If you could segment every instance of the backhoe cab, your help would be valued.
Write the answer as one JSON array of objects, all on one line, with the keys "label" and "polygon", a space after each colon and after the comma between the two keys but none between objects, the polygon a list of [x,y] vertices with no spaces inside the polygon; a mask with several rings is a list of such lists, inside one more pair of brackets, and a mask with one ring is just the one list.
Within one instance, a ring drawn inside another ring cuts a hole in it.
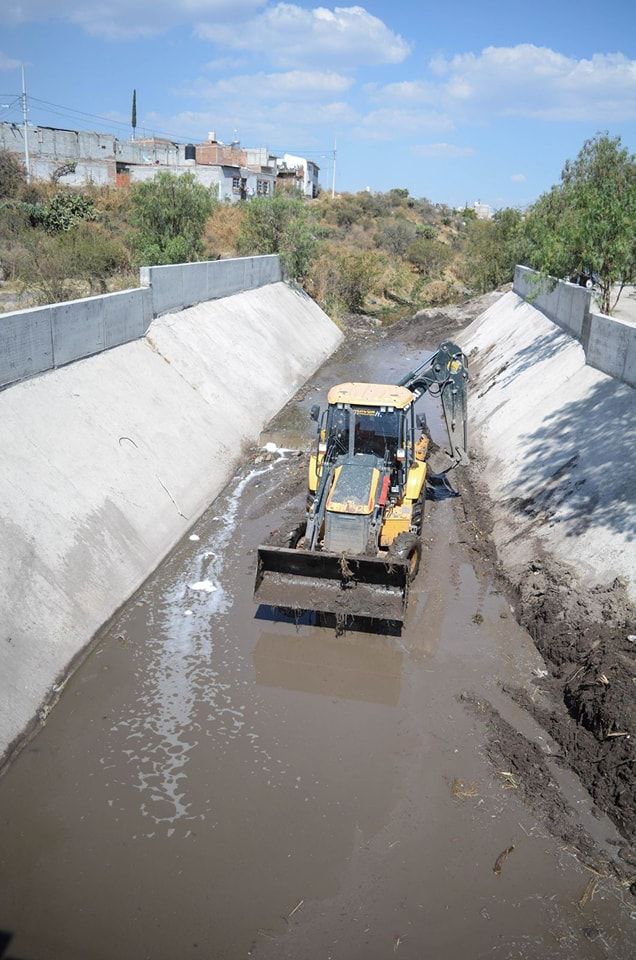
[{"label": "backhoe cab", "polygon": [[455,462],[466,463],[466,362],[460,348],[446,341],[431,358],[397,384],[344,383],[330,388],[327,409],[312,408],[312,418],[318,422],[316,442],[309,457],[307,521],[298,527],[285,547],[259,547],[255,597],[259,603],[300,610],[317,610],[343,617],[364,617],[401,622],[405,616],[409,584],[418,572],[421,554],[421,532],[424,509],[428,438],[423,430],[424,419],[415,415],[415,402],[427,389],[440,395],[450,442],[450,452]]}]

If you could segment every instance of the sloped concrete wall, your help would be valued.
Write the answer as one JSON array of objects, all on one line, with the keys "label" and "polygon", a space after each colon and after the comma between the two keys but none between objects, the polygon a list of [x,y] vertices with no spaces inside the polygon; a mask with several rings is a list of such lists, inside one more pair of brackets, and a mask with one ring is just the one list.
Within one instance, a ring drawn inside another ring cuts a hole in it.
[{"label": "sloped concrete wall", "polygon": [[11,386],[0,394],[0,532],[0,756],[27,727],[54,684],[93,635],[144,580],[222,488],[239,458],[242,442],[254,440],[263,426],[340,343],[340,331],[310,298],[281,282],[155,319],[144,338]]},{"label": "sloped concrete wall", "polygon": [[496,521],[493,535],[501,558],[508,565],[523,564],[537,556],[536,540],[550,554],[573,566],[582,578],[610,583],[616,576],[625,577],[636,600],[636,392],[629,386],[589,366],[582,346],[532,305],[510,291],[457,337],[469,356],[471,379],[469,403],[471,449],[480,448],[485,458],[478,464],[492,496]]}]

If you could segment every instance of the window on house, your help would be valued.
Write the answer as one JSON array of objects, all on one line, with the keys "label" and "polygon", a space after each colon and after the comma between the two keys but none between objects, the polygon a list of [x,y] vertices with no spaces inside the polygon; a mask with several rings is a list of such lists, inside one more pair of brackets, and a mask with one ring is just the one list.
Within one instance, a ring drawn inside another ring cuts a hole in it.
[{"label": "window on house", "polygon": [[234,192],[240,192],[241,184],[241,178],[239,177],[233,177],[232,182],[232,188]]},{"label": "window on house", "polygon": [[265,196],[269,194],[269,182],[265,180],[257,180],[257,194]]}]

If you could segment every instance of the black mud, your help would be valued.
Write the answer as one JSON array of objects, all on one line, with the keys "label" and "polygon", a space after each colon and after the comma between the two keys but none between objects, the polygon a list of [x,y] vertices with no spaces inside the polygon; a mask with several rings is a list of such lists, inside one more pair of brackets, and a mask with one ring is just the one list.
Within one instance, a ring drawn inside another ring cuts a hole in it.
[{"label": "black mud", "polygon": [[627,599],[624,583],[619,579],[607,585],[581,583],[569,568],[544,554],[521,569],[507,570],[499,563],[491,534],[492,522],[488,497],[480,477],[480,459],[477,454],[460,484],[463,496],[457,507],[474,565],[492,567],[510,599],[518,622],[532,637],[545,662],[545,670],[533,680],[533,690],[506,687],[506,692],[538,721],[561,748],[560,763],[573,769],[600,810],[608,815],[628,842],[621,855],[636,865],[633,846],[636,841],[636,780],[634,776],[636,724],[636,639],[635,611]]}]

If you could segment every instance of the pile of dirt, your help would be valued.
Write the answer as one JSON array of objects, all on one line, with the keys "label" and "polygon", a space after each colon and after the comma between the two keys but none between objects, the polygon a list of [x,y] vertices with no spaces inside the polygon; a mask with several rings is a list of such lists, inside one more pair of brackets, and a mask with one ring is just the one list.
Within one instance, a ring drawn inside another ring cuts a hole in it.
[{"label": "pile of dirt", "polygon": [[581,825],[576,814],[565,801],[548,765],[549,759],[536,743],[531,741],[505,720],[488,700],[478,698],[469,693],[463,693],[459,698],[485,722],[489,735],[486,745],[486,754],[506,785],[520,792],[525,802],[548,825],[552,835],[557,836],[578,853],[581,861],[596,873],[603,876],[612,875],[623,881],[628,872],[601,855],[593,839]]},{"label": "pile of dirt", "polygon": [[[598,806],[612,818],[628,841],[636,843],[636,779],[634,775],[636,728],[636,642],[635,613],[629,602],[623,581],[617,579],[611,584],[583,588],[570,571],[554,560],[545,558],[534,562],[522,573],[517,584],[519,621],[531,634],[549,669],[549,675],[543,683],[547,706],[525,703],[562,747],[569,763],[587,787]],[[516,699],[525,699],[519,691]]]},{"label": "pile of dirt", "polygon": [[620,854],[636,867],[636,782],[634,766],[636,762],[636,644],[635,611],[629,601],[623,581],[585,586],[569,568],[549,557],[537,546],[537,559],[522,568],[506,569],[498,559],[492,533],[493,520],[490,501],[480,473],[483,466],[479,455],[471,456],[473,466],[456,477],[463,498],[454,501],[457,517],[474,565],[495,578],[513,605],[517,621],[530,633],[546,664],[546,676],[534,681],[542,696],[536,699],[519,687],[505,689],[517,703],[526,709],[561,747],[560,763],[574,770],[599,809],[609,815],[629,844]]},{"label": "pile of dirt", "polygon": [[462,329],[471,323],[503,295],[504,290],[492,292],[459,304],[428,308],[418,311],[415,315],[396,322],[390,329],[390,336],[399,340],[406,345],[420,346],[424,344],[433,348],[456,331]]}]

